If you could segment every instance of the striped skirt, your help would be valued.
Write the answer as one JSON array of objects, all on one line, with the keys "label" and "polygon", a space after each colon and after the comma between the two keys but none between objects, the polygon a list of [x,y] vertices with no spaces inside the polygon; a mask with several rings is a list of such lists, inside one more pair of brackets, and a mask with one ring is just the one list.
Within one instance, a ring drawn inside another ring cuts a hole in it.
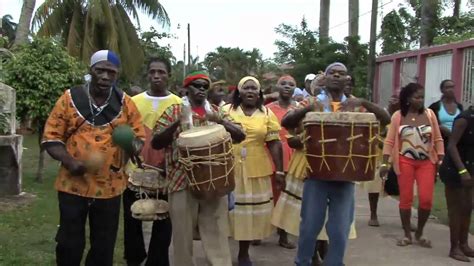
[{"label": "striped skirt", "polygon": [[239,167],[235,167],[235,188],[234,192],[235,200],[235,207],[229,214],[231,230],[231,237],[239,241],[245,241],[260,240],[270,236],[272,233],[274,228],[271,224],[271,218],[273,207],[273,199],[271,181],[270,176],[258,178],[244,178],[238,174]]}]

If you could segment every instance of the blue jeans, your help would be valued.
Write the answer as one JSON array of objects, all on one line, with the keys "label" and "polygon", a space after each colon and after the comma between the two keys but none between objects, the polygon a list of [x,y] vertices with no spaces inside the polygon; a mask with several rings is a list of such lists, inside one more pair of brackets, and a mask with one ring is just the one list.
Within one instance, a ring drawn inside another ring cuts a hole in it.
[{"label": "blue jeans", "polygon": [[327,233],[329,238],[329,244],[328,251],[324,259],[324,266],[338,266],[343,265],[343,261],[351,224],[354,218],[354,183],[350,182],[344,182],[324,181],[312,179],[307,179],[304,183],[301,213],[301,219],[297,255],[295,262],[297,266],[310,266],[315,249],[316,241],[317,236],[324,227],[326,215],[326,211],[328,208],[328,220],[326,226]]}]

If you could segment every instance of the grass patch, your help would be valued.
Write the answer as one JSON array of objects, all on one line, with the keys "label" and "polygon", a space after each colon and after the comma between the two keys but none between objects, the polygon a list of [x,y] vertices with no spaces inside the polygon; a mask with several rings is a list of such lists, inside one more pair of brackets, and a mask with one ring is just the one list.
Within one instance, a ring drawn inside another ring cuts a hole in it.
[{"label": "grass patch", "polygon": [[[6,212],[0,212],[0,265],[55,265],[55,236],[59,222],[59,213],[58,208],[57,193],[54,187],[54,183],[59,164],[48,157],[45,164],[44,183],[38,183],[34,181],[38,162],[38,147],[36,135],[26,135],[24,139],[23,165],[23,191],[36,195],[36,199],[31,204]],[[120,219],[120,224],[115,251],[115,265],[125,265],[123,258],[123,220],[121,214]],[[83,259],[85,259],[85,253]]]}]

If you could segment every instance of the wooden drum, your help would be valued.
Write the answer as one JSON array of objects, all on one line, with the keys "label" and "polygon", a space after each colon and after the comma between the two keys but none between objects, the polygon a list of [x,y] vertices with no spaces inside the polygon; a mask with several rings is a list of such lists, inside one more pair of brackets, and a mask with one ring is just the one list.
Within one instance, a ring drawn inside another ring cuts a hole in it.
[{"label": "wooden drum", "polygon": [[209,126],[197,127],[181,133],[178,138],[177,143],[180,153],[180,162],[186,170],[189,188],[195,197],[199,199],[216,199],[224,196],[235,189],[235,185],[234,174],[233,170],[234,166],[234,160],[232,152],[232,141],[230,135],[222,125],[211,125]]},{"label": "wooden drum", "polygon": [[310,166],[310,176],[321,180],[338,181],[368,181],[373,180],[376,167],[377,148],[376,148],[380,125],[374,114],[370,113],[344,112],[322,113],[324,112],[309,112],[303,121],[307,136],[305,140],[305,144],[307,152],[307,159]]}]

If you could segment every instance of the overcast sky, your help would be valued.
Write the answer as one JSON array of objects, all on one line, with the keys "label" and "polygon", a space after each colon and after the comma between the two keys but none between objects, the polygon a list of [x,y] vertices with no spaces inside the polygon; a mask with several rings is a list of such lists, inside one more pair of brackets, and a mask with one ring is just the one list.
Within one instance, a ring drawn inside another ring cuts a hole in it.
[{"label": "overcast sky", "polygon": [[[171,43],[173,55],[180,61],[183,56],[183,44],[187,41],[186,28],[187,23],[191,23],[191,52],[193,56],[199,55],[201,61],[206,54],[219,46],[230,47],[238,47],[248,50],[258,47],[265,58],[271,58],[276,51],[274,41],[279,37],[274,30],[281,23],[296,25],[300,23],[302,18],[306,18],[310,28],[317,30],[319,18],[319,1],[315,0],[202,0],[198,1],[192,0],[161,0],[161,4],[165,7],[171,20],[171,26],[162,30],[176,35],[177,39],[166,41],[161,44]],[[331,0],[330,17],[330,36],[337,41],[342,41],[348,34],[348,0]],[[368,42],[369,37],[371,0],[360,0],[359,32],[362,42]],[[18,21],[21,9],[22,0],[0,0],[0,16],[7,14],[13,15],[14,21]],[[405,0],[379,0],[379,15],[378,19],[379,29],[382,17],[392,10],[398,8]],[[142,29],[146,30],[152,26],[161,31],[161,26],[157,23],[143,14],[140,20]],[[461,10],[467,10],[467,0],[463,0]],[[43,0],[36,0],[36,8],[45,1]],[[182,26],[178,29],[178,24]]]}]

